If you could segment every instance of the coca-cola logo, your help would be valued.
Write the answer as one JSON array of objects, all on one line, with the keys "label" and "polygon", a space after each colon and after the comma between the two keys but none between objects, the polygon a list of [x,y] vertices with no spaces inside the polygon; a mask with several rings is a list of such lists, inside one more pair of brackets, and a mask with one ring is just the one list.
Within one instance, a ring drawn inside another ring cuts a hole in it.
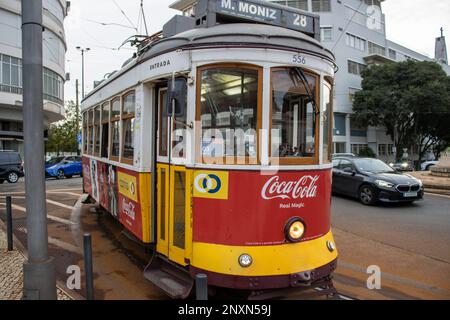
[{"label": "coca-cola logo", "polygon": [[126,203],[128,202],[124,199],[123,198],[122,204],[123,210],[126,215],[133,220],[135,220],[136,215],[135,210],[135,204],[132,202]]},{"label": "coca-cola logo", "polygon": [[317,183],[320,177],[318,175],[314,176],[307,175],[302,177],[296,181],[283,181],[279,176],[275,176],[268,180],[262,189],[261,194],[262,198],[266,200],[278,199],[290,199],[295,200],[293,199],[315,198],[317,195]]}]

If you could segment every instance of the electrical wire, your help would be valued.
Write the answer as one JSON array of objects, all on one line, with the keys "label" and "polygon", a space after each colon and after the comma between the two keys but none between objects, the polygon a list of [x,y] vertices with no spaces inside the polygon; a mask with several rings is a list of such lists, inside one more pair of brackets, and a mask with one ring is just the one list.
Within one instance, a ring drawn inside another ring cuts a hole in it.
[{"label": "electrical wire", "polygon": [[130,24],[136,31],[137,33],[138,31],[136,27],[127,15],[121,8],[116,1],[117,0],[113,0],[113,2]]}]

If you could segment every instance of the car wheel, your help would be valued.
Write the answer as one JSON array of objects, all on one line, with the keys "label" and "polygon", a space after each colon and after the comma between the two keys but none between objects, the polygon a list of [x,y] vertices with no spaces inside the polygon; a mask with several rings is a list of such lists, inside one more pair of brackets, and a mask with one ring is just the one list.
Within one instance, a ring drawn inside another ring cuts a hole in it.
[{"label": "car wheel", "polygon": [[14,184],[18,182],[19,180],[19,176],[16,172],[12,172],[8,174],[8,178],[7,179],[9,183]]},{"label": "car wheel", "polygon": [[371,205],[375,204],[377,200],[376,192],[374,188],[368,185],[364,185],[360,188],[359,195],[359,200],[360,200],[362,204],[370,206]]},{"label": "car wheel", "polygon": [[57,179],[63,179],[65,178],[65,174],[63,170],[58,170],[57,175]]}]

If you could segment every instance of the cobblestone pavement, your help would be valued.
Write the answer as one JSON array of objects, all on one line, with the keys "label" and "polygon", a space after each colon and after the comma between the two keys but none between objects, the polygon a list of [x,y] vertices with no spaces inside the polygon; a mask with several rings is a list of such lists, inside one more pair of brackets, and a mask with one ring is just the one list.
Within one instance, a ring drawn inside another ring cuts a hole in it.
[{"label": "cobblestone pavement", "polygon": [[[6,234],[1,227],[0,230],[0,300],[22,300],[23,278],[22,269],[25,258],[19,251],[7,252],[7,245]],[[58,288],[58,300],[72,300],[71,297]]]}]

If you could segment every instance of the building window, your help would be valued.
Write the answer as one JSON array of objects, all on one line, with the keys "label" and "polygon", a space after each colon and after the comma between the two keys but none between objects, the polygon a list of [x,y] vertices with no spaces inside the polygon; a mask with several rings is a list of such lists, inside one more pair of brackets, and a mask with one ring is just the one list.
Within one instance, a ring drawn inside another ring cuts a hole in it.
[{"label": "building window", "polygon": [[292,1],[286,0],[283,0],[279,1],[271,1],[273,2],[281,5],[285,5],[291,7],[303,10],[308,11],[308,0],[300,0]]},{"label": "building window", "polygon": [[378,155],[381,156],[386,156],[387,154],[387,145],[385,144],[379,144],[378,147]]},{"label": "building window", "polygon": [[195,10],[196,6],[194,5],[192,6],[191,6],[183,10],[183,15],[189,17],[195,17]]},{"label": "building window", "polygon": [[315,12],[330,12],[331,10],[331,1],[329,0],[312,0],[312,11]]},{"label": "building window", "polygon": [[101,157],[104,158],[108,158],[109,156],[109,130],[110,122],[109,124],[110,116],[110,106],[109,102],[102,104],[101,115],[101,123],[102,127],[101,132]]},{"label": "building window", "polygon": [[395,60],[397,60],[397,52],[395,50],[391,49],[389,49],[389,58]]},{"label": "building window", "polygon": [[363,127],[356,125],[351,119],[351,125],[350,123],[351,131],[351,136],[354,137],[367,137],[367,127]]},{"label": "building window", "polygon": [[259,89],[262,79],[262,68],[238,65],[232,66],[225,65],[200,69],[200,103],[198,117],[201,122],[202,132],[200,147],[203,161],[210,163],[245,164],[257,164],[258,142],[257,130],[260,126],[258,114],[260,109],[261,99]]},{"label": "building window", "polygon": [[369,41],[368,44],[369,54],[375,54],[385,56],[386,54],[386,48],[384,47]]},{"label": "building window", "polygon": [[372,5],[376,6],[381,7],[381,3],[380,0],[364,0],[365,4],[370,6]]},{"label": "building window", "polygon": [[366,65],[362,64],[349,60],[348,61],[348,72],[352,74],[359,75],[361,75],[362,71],[366,68]]},{"label": "building window", "polygon": [[332,41],[332,34],[333,28],[331,27],[322,27],[321,30],[321,41],[323,42],[327,42]]},{"label": "building window", "polygon": [[364,52],[366,51],[366,40],[348,33],[346,35],[346,44],[351,47]]},{"label": "building window", "polygon": [[350,86],[349,91],[349,101],[353,103],[354,102],[355,94],[360,91],[360,89],[352,88]]},{"label": "building window", "polygon": [[316,146],[317,138],[317,128],[318,118],[315,112],[314,105],[308,93],[309,91],[315,98],[317,88],[318,78],[314,75],[306,73],[306,77],[308,81],[310,88],[308,89],[305,82],[301,80],[294,68],[274,68],[272,71],[272,107],[271,146],[271,157],[279,160],[279,164],[297,164],[312,163],[316,161],[318,151]]},{"label": "building window", "polygon": [[334,116],[334,135],[337,136],[346,136],[346,115],[344,114],[337,114],[337,112]]},{"label": "building window", "polygon": [[135,92],[131,92],[124,96],[123,99],[122,125],[123,131],[123,143],[122,158],[123,162],[132,164],[134,159],[134,139],[135,125],[134,127],[135,119],[136,97]]},{"label": "building window", "polygon": [[111,106],[110,120],[111,122],[111,134],[110,159],[114,161],[119,161],[120,153],[120,111],[121,107],[120,98],[117,98],[112,101]]},{"label": "building window", "polygon": [[359,155],[364,149],[368,148],[368,144],[352,144],[351,146],[352,150],[352,153],[356,155]]},{"label": "building window", "polygon": [[[23,82],[23,72],[22,59],[16,58],[8,55],[0,54],[0,91],[15,94],[22,94]],[[46,68],[43,68],[43,91],[44,99],[50,101],[61,104],[63,104],[63,90],[64,82],[63,78],[56,73]]]}]

